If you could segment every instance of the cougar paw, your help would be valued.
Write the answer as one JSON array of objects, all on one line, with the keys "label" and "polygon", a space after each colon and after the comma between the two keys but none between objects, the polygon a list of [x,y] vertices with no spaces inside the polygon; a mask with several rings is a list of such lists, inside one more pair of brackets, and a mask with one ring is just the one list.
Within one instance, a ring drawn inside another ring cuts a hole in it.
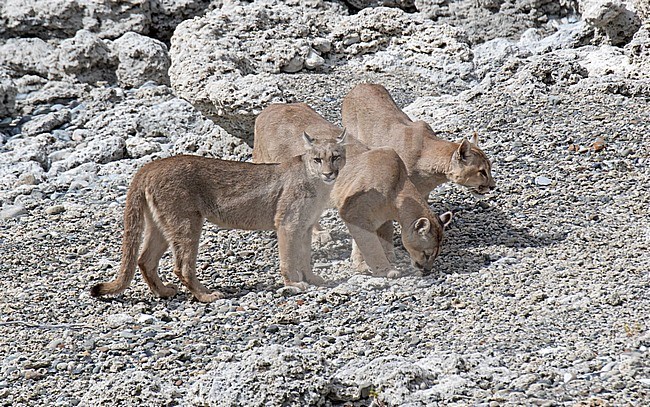
[{"label": "cougar paw", "polygon": [[376,271],[371,274],[376,277],[383,277],[392,278],[390,279],[396,278],[400,276],[400,272],[398,270],[394,269],[389,269],[387,270]]},{"label": "cougar paw", "polygon": [[298,282],[286,282],[285,285],[288,286],[296,288],[301,292],[307,290],[309,286],[310,285],[306,282],[302,281]]},{"label": "cougar paw", "polygon": [[224,294],[218,291],[212,291],[214,292],[204,293],[194,293],[194,295],[198,301],[205,303],[209,303],[214,301],[220,299],[224,298]]},{"label": "cougar paw", "polygon": [[160,290],[157,294],[159,297],[164,298],[168,298],[172,297],[177,294],[178,288],[175,284],[165,284]]},{"label": "cougar paw", "polygon": [[279,294],[286,297],[299,294],[299,293],[303,292],[308,288],[308,284],[304,282],[285,282],[285,286],[277,290]]},{"label": "cougar paw", "polygon": [[307,283],[317,286],[321,286],[325,284],[325,280],[321,277],[320,276],[313,273],[310,273],[305,275],[305,279]]},{"label": "cougar paw", "polygon": [[371,273],[370,269],[366,262],[362,260],[360,261],[354,261],[353,259],[352,264],[352,268],[359,273],[364,274],[371,274]]}]

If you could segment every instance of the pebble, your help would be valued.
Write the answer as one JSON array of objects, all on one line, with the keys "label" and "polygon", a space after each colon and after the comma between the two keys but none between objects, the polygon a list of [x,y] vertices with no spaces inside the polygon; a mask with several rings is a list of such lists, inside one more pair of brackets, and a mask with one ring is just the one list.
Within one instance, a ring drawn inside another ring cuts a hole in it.
[{"label": "pebble", "polygon": [[576,379],[577,377],[574,373],[566,372],[568,373],[564,373],[563,378],[564,383],[568,383],[571,381]]},{"label": "pebble", "polygon": [[63,205],[52,205],[54,206],[50,206],[45,209],[46,214],[51,215],[56,215],[64,212],[65,210],[65,206]]},{"label": "pebble", "polygon": [[27,215],[27,209],[23,206],[17,205],[15,206],[5,206],[0,212],[0,219],[8,219],[15,218]]},{"label": "pebble", "polygon": [[[408,256],[396,234],[398,265],[408,276],[392,280],[354,274],[349,262],[349,233],[334,210],[321,218],[333,241],[312,244],[312,262],[329,285],[300,292],[281,288],[274,232],[224,231],[210,224],[204,227],[199,255],[199,279],[210,288],[223,289],[228,298],[208,305],[196,302],[182,284],[176,297],[162,300],[152,294],[138,271],[124,294],[100,300],[89,297],[88,287],[116,276],[121,251],[122,217],[127,187],[135,170],[151,159],[179,152],[180,138],[199,140],[197,153],[244,160],[250,158],[250,147],[230,137],[189,103],[175,97],[169,87],[152,83],[127,93],[113,85],[82,84],[83,103],[49,107],[52,113],[73,108],[69,120],[34,140],[48,140],[42,165],[56,168],[37,173],[22,167],[33,163],[6,161],[8,150],[33,140],[21,132],[16,117],[2,127],[1,171],[10,171],[10,178],[0,177],[3,210],[19,203],[30,218],[0,222],[0,250],[5,273],[0,321],[39,325],[0,325],[6,339],[0,339],[0,404],[89,405],[119,403],[149,405],[217,405],[234,392],[254,391],[266,400],[248,405],[283,404],[272,397],[284,397],[298,405],[380,403],[387,405],[575,405],[599,393],[613,406],[642,399],[649,385],[645,364],[649,340],[641,316],[649,307],[646,284],[648,229],[648,161],[641,155],[643,135],[648,134],[647,103],[642,97],[614,95],[598,90],[580,93],[579,87],[600,78],[591,74],[570,89],[544,83],[518,83],[537,79],[529,71],[538,57],[544,57],[544,69],[567,67],[553,52],[490,59],[491,85],[467,100],[453,95],[472,85],[457,76],[476,78],[471,51],[463,39],[442,45],[408,41],[409,30],[435,38],[438,22],[423,18],[414,28],[402,24],[402,18],[419,18],[395,9],[370,9],[340,17],[347,27],[313,48],[337,63],[308,73],[263,76],[292,100],[308,102],[333,121],[339,121],[342,96],[357,81],[383,82],[400,106],[412,107],[424,100],[434,101],[418,114],[447,139],[476,128],[485,134],[485,152],[494,159],[493,173],[500,189],[478,203],[467,190],[448,182],[429,196],[435,212],[457,209],[455,222],[447,230],[431,276],[411,274]],[[127,141],[109,161],[71,162],[87,147],[116,134]],[[427,63],[452,49],[469,55],[467,72],[429,81],[434,72],[459,72]],[[219,120],[224,127],[252,127],[252,112],[260,107],[244,97],[235,123]],[[262,14],[243,13],[250,4],[241,1],[232,13],[235,19],[274,19],[275,3]],[[274,101],[255,71],[246,77],[258,87],[225,93],[270,96],[264,104]],[[26,113],[50,102],[29,105],[42,95],[43,81],[18,106]],[[160,263],[161,278],[178,285],[168,252]],[[591,144],[597,134],[607,134],[607,147],[597,154]],[[151,143],[137,154],[128,142],[136,137]],[[567,144],[590,146],[583,155],[566,153]],[[515,70],[503,77],[501,60],[516,62]],[[399,71],[390,66],[393,49],[400,48]],[[33,174],[36,182],[14,185],[21,174]],[[48,209],[63,206],[62,216],[49,216]],[[331,399],[340,386],[348,398]],[[573,47],[561,47],[562,54],[575,52]],[[410,66],[417,66],[421,73],[411,76]],[[381,20],[382,13],[391,13],[391,21]],[[597,43],[579,52],[599,49]],[[218,144],[222,137],[234,146]],[[210,391],[220,399],[208,401]],[[234,88],[246,81],[233,80]]]}]

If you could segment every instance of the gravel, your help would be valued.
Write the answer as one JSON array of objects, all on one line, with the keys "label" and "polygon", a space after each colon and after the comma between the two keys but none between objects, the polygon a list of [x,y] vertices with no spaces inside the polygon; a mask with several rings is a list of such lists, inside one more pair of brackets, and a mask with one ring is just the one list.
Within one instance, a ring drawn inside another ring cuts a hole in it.
[{"label": "gravel", "polygon": [[[193,153],[246,161],[251,148],[215,124],[165,86],[148,83],[136,89],[85,85],[84,89],[57,81],[35,91],[26,85],[18,91],[16,112],[11,121],[0,120],[0,311],[0,406],[284,405],[363,406],[650,406],[650,255],[650,144],[650,94],[646,79],[607,77],[541,85],[521,73],[540,68],[534,58],[522,57],[486,82],[460,94],[438,95],[435,84],[396,72],[360,72],[334,66],[326,72],[279,73],[288,94],[298,95],[333,122],[340,123],[341,98],[359,81],[382,82],[411,116],[427,121],[443,138],[456,139],[478,131],[482,148],[492,159],[497,191],[480,197],[461,187],[446,183],[429,196],[436,212],[455,212],[432,274],[424,277],[409,268],[408,256],[395,237],[399,266],[410,274],[394,280],[354,274],[349,258],[350,236],[334,210],[326,211],[322,224],[332,233],[332,241],[313,245],[314,270],[329,283],[293,296],[281,288],[275,233],[220,229],[205,225],[197,265],[200,281],[228,295],[212,304],[197,303],[184,287],[172,300],[155,299],[139,274],[124,294],[114,299],[92,299],[87,292],[93,284],[113,277],[119,268],[124,200],[130,178],[143,163],[172,154]],[[163,279],[176,283],[168,253],[160,265]]]}]

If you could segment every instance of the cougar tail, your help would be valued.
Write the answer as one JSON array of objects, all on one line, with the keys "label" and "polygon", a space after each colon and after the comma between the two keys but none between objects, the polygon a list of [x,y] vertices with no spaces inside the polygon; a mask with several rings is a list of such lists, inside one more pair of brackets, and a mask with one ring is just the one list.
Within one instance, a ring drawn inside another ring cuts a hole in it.
[{"label": "cougar tail", "polygon": [[141,179],[136,175],[127,193],[124,216],[124,231],[122,247],[122,255],[119,273],[115,279],[109,282],[100,283],[93,286],[90,291],[91,297],[97,297],[107,295],[117,295],[122,293],[130,284],[134,276],[136,269],[138,256],[144,232],[144,213],[146,202],[144,189],[141,185]]}]

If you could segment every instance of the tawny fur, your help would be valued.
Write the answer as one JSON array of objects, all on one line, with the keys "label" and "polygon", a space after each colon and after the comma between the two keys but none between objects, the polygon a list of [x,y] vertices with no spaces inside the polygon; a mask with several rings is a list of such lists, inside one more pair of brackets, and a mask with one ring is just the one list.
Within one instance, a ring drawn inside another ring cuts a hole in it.
[{"label": "tawny fur", "polygon": [[[346,131],[331,123],[305,103],[289,103],[287,104],[272,104],[265,108],[257,117],[255,123],[253,153],[253,162],[260,163],[277,163],[305,152],[304,144],[301,140],[304,131],[317,140],[335,140],[345,134]],[[365,146],[349,136],[345,136],[346,159],[363,151],[368,150]],[[318,221],[313,227],[313,239],[318,242],[324,243],[332,240],[328,231],[323,230]],[[331,207],[335,206],[332,202]]]},{"label": "tawny fur", "polygon": [[[265,108],[258,116],[255,121],[253,150],[252,157],[255,163],[277,163],[305,152],[304,144],[300,139],[304,131],[317,140],[335,140],[347,131],[329,122],[313,109],[305,103],[288,103],[286,104],[272,104]],[[345,142],[346,150],[346,155],[348,159],[354,155],[369,149],[364,145],[348,135]]]},{"label": "tawny fur", "polygon": [[[338,197],[333,196],[332,205],[338,207],[353,237],[352,258],[353,267],[361,271],[369,267],[374,274],[395,277],[398,273],[389,263],[394,261],[392,238],[392,220],[425,218],[424,214],[435,217],[428,208],[413,185],[408,179],[404,164],[393,150],[365,155],[369,148],[348,135],[346,149],[347,165],[354,162],[349,171],[342,169],[342,174],[348,174],[342,184],[338,179],[335,187]],[[273,104],[262,111],[256,120],[253,158],[259,162],[277,162],[292,154],[300,153],[304,147],[299,138],[304,130],[322,140],[333,140],[343,130],[330,123],[305,103]],[[424,250],[418,250],[418,240],[413,230],[414,225],[405,225],[402,237],[415,265],[427,268],[439,251],[440,235],[419,245],[434,254],[429,262],[424,260]],[[400,175],[400,182],[390,178],[389,174]],[[320,241],[326,232],[319,231],[315,235]],[[395,188],[399,188],[401,198],[398,202]],[[432,226],[436,231],[440,221],[435,221]],[[369,259],[368,263],[364,263],[364,258]]]},{"label": "tawny fur", "polygon": [[486,193],[496,185],[491,174],[491,163],[483,151],[478,148],[476,135],[470,142],[466,139],[459,143],[450,142],[436,136],[429,125],[422,121],[412,121],[396,104],[388,92],[382,85],[365,83],[354,87],[344,99],[342,106],[342,122],[350,134],[370,148],[385,146],[393,148],[399,155],[406,166],[411,180],[425,198],[438,185],[450,181],[466,186],[480,193]]},{"label": "tawny fur", "polygon": [[224,228],[277,231],[281,274],[286,285],[302,290],[309,284],[322,284],[323,280],[311,271],[311,228],[328,204],[333,182],[345,161],[343,142],[311,140],[306,136],[307,152],[280,164],[257,164],[191,156],[176,156],[148,163],[137,172],[128,190],[124,218],[124,233],[120,271],[113,281],[97,284],[91,288],[91,296],[118,295],[131,284],[137,263],[149,288],[159,297],[172,297],[177,291],[176,286],[162,283],[157,271],[159,259],[170,246],[174,260],[174,273],[199,301],[210,302],[223,297],[219,291],[211,292],[197,280],[195,269],[201,229],[205,219]]},{"label": "tawny fur", "polygon": [[413,265],[428,272],[440,251],[444,228],[451,220],[452,214],[448,212],[439,217],[430,210],[427,203],[409,179],[405,165],[396,152],[390,148],[376,148],[360,154],[349,160],[336,181],[332,196],[358,248],[353,249],[353,261],[358,267],[364,259],[373,275],[395,277],[400,274],[391,263],[393,246],[392,241],[392,220],[397,221],[402,227],[402,241],[412,260]]}]

